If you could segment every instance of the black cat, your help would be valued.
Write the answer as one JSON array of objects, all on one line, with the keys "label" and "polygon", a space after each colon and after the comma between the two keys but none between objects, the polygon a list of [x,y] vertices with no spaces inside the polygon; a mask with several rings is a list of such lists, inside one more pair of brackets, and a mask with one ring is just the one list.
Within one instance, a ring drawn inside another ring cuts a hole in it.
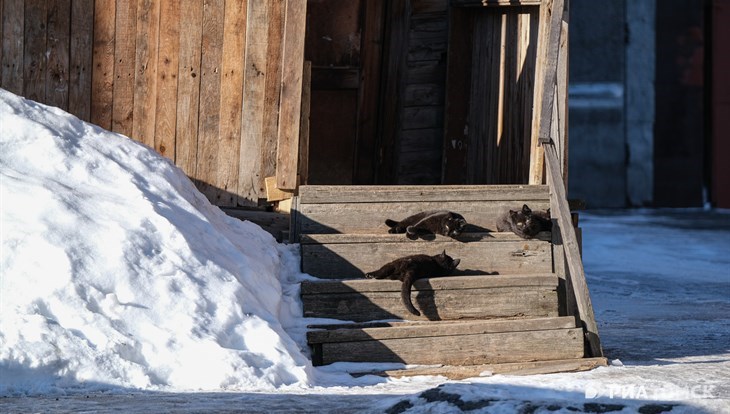
[{"label": "black cat", "polygon": [[413,305],[411,299],[411,288],[415,280],[428,277],[433,277],[446,276],[458,266],[460,259],[454,259],[447,255],[444,250],[441,254],[430,256],[422,254],[408,256],[394,260],[386,264],[376,271],[365,274],[366,278],[383,279],[402,280],[401,295],[401,299],[404,305],[409,312],[420,317],[420,313]]},{"label": "black cat", "polygon": [[390,227],[389,233],[405,233],[409,239],[416,239],[419,235],[430,234],[437,234],[454,238],[460,235],[464,230],[467,224],[463,216],[454,212],[443,210],[433,210],[419,213],[408,217],[399,222],[388,219],[384,223]]},{"label": "black cat", "polygon": [[551,231],[552,227],[549,210],[542,212],[536,211],[532,211],[527,204],[524,204],[521,210],[510,210],[497,220],[497,231],[504,232],[510,231],[525,239],[530,239],[534,237],[539,233],[543,231]]}]

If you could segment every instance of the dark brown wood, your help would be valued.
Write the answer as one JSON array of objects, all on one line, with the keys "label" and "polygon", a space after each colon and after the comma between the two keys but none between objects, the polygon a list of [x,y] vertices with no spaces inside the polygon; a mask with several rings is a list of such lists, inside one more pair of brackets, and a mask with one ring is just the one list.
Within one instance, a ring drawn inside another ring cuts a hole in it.
[{"label": "dark brown wood", "polygon": [[1,18],[3,22],[2,43],[2,64],[0,82],[0,86],[9,91],[19,95],[23,95],[23,45],[25,42],[24,16],[25,0],[4,0]]},{"label": "dark brown wood", "polygon": [[159,31],[160,3],[149,0],[139,0],[137,6],[137,21],[134,96],[132,138],[154,148],[157,83],[157,58],[159,42]]},{"label": "dark brown wood", "polygon": [[537,375],[566,372],[581,372],[608,365],[606,358],[600,357],[598,358],[589,358],[543,361],[535,361],[514,363],[492,364],[465,366],[446,366],[404,369],[400,370],[372,371],[350,374],[354,376],[367,375],[376,375],[395,378],[418,376],[442,376],[452,380],[458,380],[495,375]]},{"label": "dark brown wood", "polygon": [[201,2],[196,0],[185,0],[180,7],[180,31],[178,73],[177,109],[175,163],[191,177],[197,177],[197,151],[200,89],[201,71],[203,6]]},{"label": "dark brown wood", "polygon": [[311,99],[311,72],[312,68],[311,61],[304,61],[302,82],[301,115],[300,129],[299,146],[298,172],[300,184],[308,184],[310,137],[310,121]]},{"label": "dark brown wood", "polygon": [[300,122],[304,46],[306,22],[306,0],[287,0],[284,21],[282,73],[281,90],[281,102],[280,106],[276,169],[277,187],[284,190],[294,190],[297,186],[297,170]]},{"label": "dark brown wood", "polygon": [[450,4],[455,7],[473,7],[496,6],[539,6],[544,0],[450,0]]},{"label": "dark brown wood", "polygon": [[714,206],[720,208],[730,208],[730,163],[725,162],[725,154],[730,154],[730,141],[726,138],[730,133],[730,80],[725,74],[730,73],[730,55],[723,51],[730,50],[730,0],[715,0],[711,23],[712,31],[712,77],[711,81],[712,89],[712,124],[710,128],[712,132],[712,183],[711,200]]},{"label": "dark brown wood", "polygon": [[73,0],[71,4],[71,25],[70,58],[69,99],[69,112],[86,121],[90,121],[92,61],[93,41],[93,18],[94,0]]},{"label": "dark brown wood", "polygon": [[114,0],[96,0],[94,11],[94,27],[92,61],[91,113],[91,122],[111,131],[112,125],[114,66],[114,42],[116,11]]},{"label": "dark brown wood", "polygon": [[24,21],[23,72],[23,95],[28,99],[40,102],[44,102],[46,97],[45,90],[46,65],[47,15],[47,2],[44,0],[25,0]]},{"label": "dark brown wood", "polygon": [[70,0],[50,0],[48,4],[48,33],[47,38],[48,60],[46,78],[46,103],[64,110],[68,110],[69,74],[70,19],[71,7]]}]

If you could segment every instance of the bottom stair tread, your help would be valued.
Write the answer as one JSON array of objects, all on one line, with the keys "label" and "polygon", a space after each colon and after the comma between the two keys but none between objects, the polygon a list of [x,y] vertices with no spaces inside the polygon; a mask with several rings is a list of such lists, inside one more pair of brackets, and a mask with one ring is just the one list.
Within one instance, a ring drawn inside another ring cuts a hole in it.
[{"label": "bottom stair tread", "polygon": [[436,364],[453,365],[471,365],[580,358],[584,356],[583,334],[581,328],[577,328],[573,317],[554,317],[517,320],[492,320],[404,323],[386,327],[347,328],[311,331],[307,336],[313,351],[313,361],[316,366],[338,362],[395,362],[424,365]]},{"label": "bottom stair tread", "polygon": [[543,361],[538,361],[460,366],[441,366],[419,367],[395,370],[368,371],[352,373],[353,376],[376,375],[395,378],[415,376],[442,376],[454,380],[502,374],[515,375],[532,375],[565,372],[577,372],[590,370],[602,366],[608,366],[606,357],[596,357],[594,358],[579,358]]}]

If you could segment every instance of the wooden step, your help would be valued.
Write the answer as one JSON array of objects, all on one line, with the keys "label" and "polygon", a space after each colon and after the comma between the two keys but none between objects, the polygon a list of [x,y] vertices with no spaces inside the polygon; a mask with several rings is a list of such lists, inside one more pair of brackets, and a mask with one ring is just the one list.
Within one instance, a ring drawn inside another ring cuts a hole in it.
[{"label": "wooden step", "polygon": [[558,316],[558,299],[557,295],[558,277],[552,273],[532,275],[503,275],[455,276],[423,279],[417,280],[414,284],[411,296],[414,306],[421,311],[421,317],[410,314],[400,300],[401,281],[388,280],[358,279],[343,280],[306,281],[301,284],[301,295],[305,317],[328,318],[360,322],[389,319],[428,320],[436,321],[441,320],[537,317]]},{"label": "wooden step", "polygon": [[547,186],[511,185],[479,185],[477,186],[301,186],[295,202],[293,216],[293,231],[296,235],[318,233],[387,233],[388,228],[384,223],[385,219],[401,220],[411,215],[428,210],[452,210],[463,215],[473,230],[490,231],[496,230],[496,218],[508,209],[517,209],[526,203],[533,209],[545,209],[549,207],[549,194]]},{"label": "wooden step", "polygon": [[423,365],[441,364],[448,365],[471,365],[582,358],[584,354],[582,328],[577,328],[573,316],[528,319],[479,321],[412,322],[392,323],[386,327],[354,327],[308,331],[307,338],[313,352],[313,364],[320,365],[341,362],[394,362]]},{"label": "wooden step", "polygon": [[538,239],[524,240],[511,233],[468,233],[458,240],[436,235],[435,240],[410,240],[401,234],[389,234],[316,234],[302,235],[301,242],[302,271],[321,278],[356,278],[363,277],[365,273],[377,270],[383,265],[395,259],[414,254],[436,255],[445,250],[448,255],[461,260],[457,270],[463,272],[472,272],[506,274],[536,274],[553,272],[552,246],[549,240],[549,233],[542,233]]}]

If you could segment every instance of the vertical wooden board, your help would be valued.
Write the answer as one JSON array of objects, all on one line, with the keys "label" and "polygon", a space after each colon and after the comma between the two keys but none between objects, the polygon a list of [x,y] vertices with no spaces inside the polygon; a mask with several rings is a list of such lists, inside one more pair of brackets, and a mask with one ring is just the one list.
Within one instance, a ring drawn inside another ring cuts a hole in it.
[{"label": "vertical wooden board", "polygon": [[447,58],[447,72],[445,110],[445,119],[442,168],[442,184],[453,184],[466,182],[466,164],[468,147],[467,120],[469,100],[465,98],[469,95],[470,85],[471,51],[473,19],[471,13],[464,9],[452,8],[449,15],[449,42]]},{"label": "vertical wooden board", "polygon": [[155,122],[155,131],[154,148],[162,155],[174,161],[175,157],[175,141],[177,109],[177,95],[180,31],[180,1],[163,1],[160,7],[160,32],[158,56],[157,95]]},{"label": "vertical wooden board", "polygon": [[203,10],[202,3],[198,0],[183,0],[180,6],[180,30],[178,83],[177,100],[177,115],[175,149],[175,164],[192,177],[196,177],[199,109],[201,56],[202,22]]},{"label": "vertical wooden board", "polygon": [[225,2],[221,84],[220,89],[220,121],[218,153],[217,158],[215,183],[221,194],[216,197],[218,206],[236,206],[238,202],[238,196],[239,156],[241,147],[242,100],[244,65],[244,47],[246,36],[246,22],[247,6],[246,2],[234,1]]},{"label": "vertical wooden board", "polygon": [[284,22],[281,99],[278,134],[276,175],[278,188],[286,190],[294,190],[297,185],[298,142],[300,121],[304,46],[306,19],[306,0],[287,0]]},{"label": "vertical wooden board", "polygon": [[547,59],[549,50],[549,24],[554,0],[545,0],[540,6],[539,10],[538,25],[538,38],[536,58],[536,69],[534,95],[533,103],[538,110],[533,111],[531,141],[530,170],[530,179],[529,184],[541,184],[545,181],[544,172],[544,149],[539,145],[540,133],[540,117],[542,112],[540,106],[543,101],[543,95],[545,80],[545,73],[544,68],[547,63]]},{"label": "vertical wooden board", "polygon": [[91,122],[110,130],[111,126],[113,99],[114,65],[114,47],[115,19],[116,13],[114,0],[96,0],[94,12],[94,30],[92,63],[91,110]]},{"label": "vertical wooden board", "polygon": [[132,138],[149,146],[154,147],[156,105],[157,79],[157,66],[159,30],[160,2],[151,0],[139,0],[137,6],[136,50],[133,115]]},{"label": "vertical wooden board", "polygon": [[557,107],[557,119],[553,120],[558,126],[559,155],[562,167],[562,173],[566,189],[568,188],[568,93],[568,77],[569,53],[568,49],[569,41],[568,35],[569,15],[569,0],[564,0],[565,5],[561,27],[560,42],[558,56],[557,79],[557,89],[555,106]]},{"label": "vertical wooden board", "polygon": [[1,68],[3,60],[2,61],[3,53],[3,41],[4,37],[3,26],[4,4],[4,0],[0,0],[0,87],[2,87],[2,72]]},{"label": "vertical wooden board", "polygon": [[130,137],[133,131],[134,96],[135,84],[135,61],[137,16],[137,0],[116,0],[115,34],[113,100],[112,119],[112,130]]},{"label": "vertical wooden board", "polygon": [[71,0],[48,0],[48,27],[47,50],[48,61],[46,77],[46,103],[64,110],[68,110],[69,63]]},{"label": "vertical wooden board", "polygon": [[278,134],[278,125],[281,82],[281,68],[284,13],[285,0],[269,0],[268,19],[268,40],[266,60],[264,103],[261,150],[261,175],[252,186],[258,186],[257,194],[261,194],[265,190],[263,178],[276,175],[276,157]]},{"label": "vertical wooden board", "polygon": [[71,9],[70,71],[69,84],[69,112],[86,121],[90,121],[91,89],[92,55],[93,21],[94,15],[93,11],[95,5],[94,0],[72,0]]},{"label": "vertical wooden board", "polygon": [[532,122],[534,115],[534,98],[535,78],[538,36],[538,22],[539,8],[530,8],[527,12],[519,15],[518,24],[519,28],[518,55],[521,65],[517,65],[518,75],[518,91],[520,98],[517,105],[522,115],[519,125],[522,135],[521,145],[524,151],[522,168],[525,170],[524,181],[529,182],[531,178],[530,171],[531,166],[530,161],[536,148],[532,147]]},{"label": "vertical wooden board", "polygon": [[385,5],[384,1],[364,1],[364,22],[362,32],[363,43],[361,53],[361,83],[359,91],[358,114],[358,126],[354,181],[360,184],[371,184],[375,182],[377,135],[378,109],[380,98],[380,86]]},{"label": "vertical wooden board", "polygon": [[200,72],[200,98],[196,166],[195,179],[201,192],[214,204],[218,204],[220,200],[215,197],[223,195],[216,187],[216,168],[218,152],[220,115],[220,70],[222,60],[224,13],[224,0],[206,0],[203,4],[202,31],[202,56]]},{"label": "vertical wooden board", "polygon": [[267,70],[267,59],[269,27],[268,21],[270,2],[251,0],[248,4],[246,27],[244,76],[243,85],[243,99],[242,130],[240,145],[240,156],[238,178],[238,184],[239,204],[253,206],[258,205],[258,199],[264,197],[260,190],[260,182],[263,176],[262,171],[262,147],[264,139],[263,135]]},{"label": "vertical wooden board", "polygon": [[299,149],[298,172],[300,184],[305,185],[308,183],[309,151],[309,138],[311,98],[311,73],[312,65],[311,61],[305,61],[304,64],[302,85],[303,85],[302,95],[301,116],[299,140]]},{"label": "vertical wooden board", "polygon": [[45,0],[26,0],[25,4],[24,25],[24,39],[25,41],[23,55],[23,94],[26,98],[40,102],[45,102],[46,51],[47,29],[47,4]]},{"label": "vertical wooden board", "polygon": [[3,29],[2,34],[2,62],[0,85],[5,89],[16,94],[23,94],[23,57],[24,31],[24,0],[4,0],[2,12]]}]

